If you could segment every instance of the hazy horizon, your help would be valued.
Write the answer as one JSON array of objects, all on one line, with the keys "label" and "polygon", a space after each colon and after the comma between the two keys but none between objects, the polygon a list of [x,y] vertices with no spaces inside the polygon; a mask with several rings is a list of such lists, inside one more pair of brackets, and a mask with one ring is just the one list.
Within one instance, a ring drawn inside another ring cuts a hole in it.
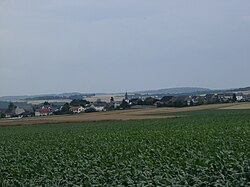
[{"label": "hazy horizon", "polygon": [[77,0],[71,1],[63,0],[59,1],[39,0],[35,1],[29,0],[18,1],[14,0],[2,0],[0,4],[0,96],[53,94],[70,92],[93,93],[113,93],[118,92],[148,90],[182,87],[199,87],[213,89],[229,89],[249,86],[250,52],[250,1],[246,0],[239,1],[233,0],[210,1],[184,0],[169,1],[165,0],[131,0],[123,1],[111,0],[103,1],[89,0],[83,1]]},{"label": "hazy horizon", "polygon": [[[35,96],[52,95],[68,94],[72,93],[89,94],[120,94],[131,93],[141,92],[148,91],[158,90],[165,89],[170,89],[187,88],[197,88],[208,89],[213,91],[218,90],[228,90],[241,88],[250,87],[248,86],[242,87],[224,88],[215,88],[197,87],[190,87],[182,86],[184,87],[180,87],[162,88],[151,89],[137,90],[129,90],[131,91],[125,90],[124,92],[124,90],[116,92],[88,92],[72,91],[66,92],[48,93],[41,93],[29,94],[7,95],[0,95],[0,97],[4,97],[27,96]],[[184,93],[186,92],[181,92]]]}]

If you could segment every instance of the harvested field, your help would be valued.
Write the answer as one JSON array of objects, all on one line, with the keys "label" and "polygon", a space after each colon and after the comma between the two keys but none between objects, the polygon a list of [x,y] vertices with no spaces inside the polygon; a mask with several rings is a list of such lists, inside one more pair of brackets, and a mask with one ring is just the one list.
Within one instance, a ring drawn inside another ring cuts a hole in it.
[{"label": "harvested field", "polygon": [[48,124],[76,122],[93,121],[97,121],[120,120],[126,120],[147,119],[170,118],[176,116],[167,115],[169,116],[157,115],[151,115],[154,114],[160,114],[164,113],[169,114],[178,112],[193,111],[211,109],[225,108],[226,107],[237,106],[238,104],[229,103],[227,104],[217,104],[197,106],[192,107],[178,108],[159,108],[141,109],[119,110],[106,112],[88,113],[84,113],[76,115],[72,115],[50,116],[34,117],[19,119],[4,119],[0,120],[0,126],[18,125],[39,124]]},{"label": "harvested field", "polygon": [[247,103],[238,103],[235,105],[222,108],[220,109],[250,109],[250,103],[249,102]]},{"label": "harvested field", "polygon": [[102,101],[109,102],[111,97],[113,97],[115,101],[122,101],[124,98],[124,94],[107,94],[103,95],[100,95],[90,96],[83,99],[86,99],[87,101],[94,102],[98,99],[101,99]]},{"label": "harvested field", "polygon": [[242,91],[243,94],[250,94],[250,90],[246,91]]},{"label": "harvested field", "polygon": [[57,99],[53,100],[17,100],[17,102],[23,102],[24,101],[31,104],[36,105],[43,103],[46,101],[50,102],[51,103],[65,103],[68,102],[69,103],[73,100],[67,99]]}]

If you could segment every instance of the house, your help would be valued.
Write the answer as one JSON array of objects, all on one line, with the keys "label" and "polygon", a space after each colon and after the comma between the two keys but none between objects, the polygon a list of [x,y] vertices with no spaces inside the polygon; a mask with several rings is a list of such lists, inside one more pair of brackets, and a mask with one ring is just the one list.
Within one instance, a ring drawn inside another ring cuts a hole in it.
[{"label": "house", "polygon": [[11,110],[7,110],[6,113],[6,118],[19,117],[20,118],[24,116],[22,115],[26,112],[25,111],[24,109],[17,106],[16,106]]},{"label": "house", "polygon": [[123,101],[115,101],[114,104],[114,108],[116,108],[120,107],[120,106],[122,102]]},{"label": "house", "polygon": [[247,94],[243,95],[243,100],[246,101],[250,101],[250,94]]},{"label": "house", "polygon": [[36,109],[35,114],[35,116],[47,116],[52,114],[49,108],[38,108],[40,109]]},{"label": "house", "polygon": [[35,113],[33,107],[29,105],[25,106],[19,106],[19,108],[22,108],[25,112],[24,111],[23,116],[28,117],[34,116]]},{"label": "house", "polygon": [[95,109],[96,111],[101,112],[99,111],[104,111],[104,106],[98,105],[92,105],[91,107]]},{"label": "house", "polygon": [[230,100],[234,99],[233,98],[233,93],[227,93],[225,94],[224,95],[225,99]]},{"label": "house", "polygon": [[22,108],[18,106],[16,107],[15,108],[15,112],[14,110],[15,114],[15,115],[19,116],[23,114],[24,112],[25,114],[25,110]]},{"label": "house", "polygon": [[198,105],[199,103],[199,96],[191,96],[191,98],[193,105]]},{"label": "house", "polygon": [[167,102],[171,100],[174,96],[165,96],[161,98],[160,102]]},{"label": "house", "polygon": [[224,94],[217,94],[218,100],[221,102],[228,102],[228,98],[226,98]]},{"label": "house", "polygon": [[213,94],[207,94],[205,95],[205,99],[208,103],[209,102],[213,100],[215,95]]},{"label": "house", "polygon": [[69,110],[74,113],[80,113],[86,111],[84,110],[86,109],[81,106],[72,106]]},{"label": "house", "polygon": [[56,112],[61,110],[62,106],[59,106],[53,105],[49,107],[48,107],[52,113]]},{"label": "house", "polygon": [[91,103],[93,104],[88,105],[88,108],[92,108],[99,112],[102,111],[106,110],[105,109],[105,105],[99,104],[95,104]]},{"label": "house", "polygon": [[243,94],[241,93],[237,93],[236,96],[236,100],[239,101],[243,101],[244,99]]},{"label": "house", "polygon": [[106,109],[113,109],[114,107],[114,102],[109,102],[111,103],[106,103],[104,107]]}]

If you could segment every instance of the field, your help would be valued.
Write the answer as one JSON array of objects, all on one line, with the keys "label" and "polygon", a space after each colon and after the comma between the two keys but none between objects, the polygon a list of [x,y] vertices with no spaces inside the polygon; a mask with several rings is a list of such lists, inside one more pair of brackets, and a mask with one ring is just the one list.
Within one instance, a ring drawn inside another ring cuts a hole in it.
[{"label": "field", "polygon": [[[126,120],[145,119],[149,119],[156,118],[154,119],[165,118],[175,117],[168,114],[168,116],[164,115],[158,115],[156,114],[166,113],[171,114],[177,112],[194,111],[198,110],[211,109],[215,109],[229,107],[239,107],[244,103],[229,103],[225,104],[220,104],[204,105],[191,107],[177,108],[158,108],[138,109],[124,110],[120,110],[105,112],[90,113],[86,113],[75,115],[48,116],[39,117],[35,117],[19,119],[0,119],[0,126],[19,125],[35,124],[62,123],[78,122],[91,121],[96,121],[119,120]],[[249,103],[245,103],[249,105]]]},{"label": "field", "polygon": [[106,102],[110,102],[110,98],[113,97],[115,101],[122,101],[124,98],[124,94],[104,94],[102,95],[89,96],[85,98],[85,99],[91,102],[95,102],[97,99],[101,99],[101,100]]},{"label": "field", "polygon": [[158,111],[161,116],[175,115],[180,117],[174,118],[152,119],[120,121],[105,121],[59,124],[11,126],[0,127],[0,186],[120,186],[221,186],[250,186],[250,148],[249,144],[250,134],[250,110],[229,110],[208,109],[204,110],[177,111],[171,114],[167,112]]},{"label": "field", "polygon": [[230,106],[228,106],[220,109],[250,109],[250,103],[241,103],[241,104]]},{"label": "field", "polygon": [[68,102],[69,103],[73,100],[69,99],[56,99],[52,100],[16,100],[16,102],[26,102],[33,105],[38,105],[43,103],[47,101],[51,103],[64,103]]}]

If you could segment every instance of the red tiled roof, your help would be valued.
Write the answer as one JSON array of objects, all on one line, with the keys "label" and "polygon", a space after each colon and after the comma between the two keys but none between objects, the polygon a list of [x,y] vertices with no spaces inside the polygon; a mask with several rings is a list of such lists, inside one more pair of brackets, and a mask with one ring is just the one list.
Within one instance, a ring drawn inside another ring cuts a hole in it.
[{"label": "red tiled roof", "polygon": [[74,109],[78,109],[82,107],[79,106],[73,106],[69,109],[73,110]]},{"label": "red tiled roof", "polygon": [[36,112],[43,113],[49,113],[51,111],[47,108],[40,108],[36,110]]}]

